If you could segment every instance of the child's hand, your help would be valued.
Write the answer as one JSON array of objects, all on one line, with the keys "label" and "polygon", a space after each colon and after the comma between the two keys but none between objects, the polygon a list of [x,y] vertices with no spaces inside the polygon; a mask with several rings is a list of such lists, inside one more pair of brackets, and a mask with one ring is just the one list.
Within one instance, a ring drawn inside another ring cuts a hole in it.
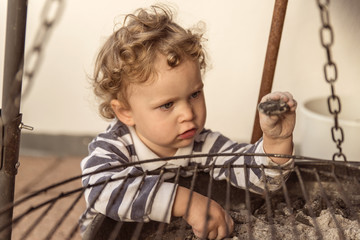
[{"label": "child's hand", "polygon": [[[281,114],[277,115],[267,115],[261,112],[259,114],[260,125],[263,132],[263,147],[265,152],[268,153],[285,154],[292,155],[293,149],[292,134],[295,126],[296,116],[295,112],[297,104],[293,97],[290,93],[286,92],[276,92],[265,95],[260,102],[265,102],[269,100],[280,100],[284,102],[289,106],[289,110]],[[289,160],[286,158],[277,158],[273,157],[275,158],[271,158],[274,163],[283,164]]]},{"label": "child's hand", "polygon": [[[179,186],[177,192],[173,208],[173,216],[182,216],[192,227],[194,233],[197,237],[211,239],[216,239],[220,240],[227,236],[233,231],[234,225],[233,220],[219,204],[212,200],[210,200],[210,206],[207,210],[208,198],[198,193],[193,192],[189,209],[188,215],[185,219],[186,208],[187,210],[190,194],[190,190],[186,188]],[[207,226],[205,228],[206,218],[207,214],[208,216]]]},{"label": "child's hand", "polygon": [[261,112],[259,112],[260,125],[264,135],[269,138],[276,139],[283,139],[287,138],[291,136],[294,129],[295,123],[295,112],[297,104],[293,97],[290,93],[286,92],[276,92],[265,95],[262,99],[260,103],[270,100],[280,100],[285,103],[289,106],[289,111],[279,115],[267,115]]}]

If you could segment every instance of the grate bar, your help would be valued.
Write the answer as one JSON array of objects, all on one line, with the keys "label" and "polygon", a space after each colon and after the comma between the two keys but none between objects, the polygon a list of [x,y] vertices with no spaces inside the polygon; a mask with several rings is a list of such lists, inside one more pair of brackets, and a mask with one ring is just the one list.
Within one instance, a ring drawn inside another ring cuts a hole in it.
[{"label": "grate bar", "polygon": [[[67,238],[68,240],[72,238],[72,237],[75,233],[76,232],[79,225],[85,218],[91,208],[93,208],[96,202],[107,185],[109,183],[110,179],[111,178],[107,178],[104,182],[101,189],[100,190],[95,196],[92,200],[79,220],[77,225],[74,227],[70,233],[70,234]],[[126,176],[126,178],[122,181],[125,182],[126,182],[128,176]],[[88,186],[85,187],[88,188]]]},{"label": "grate bar", "polygon": [[265,175],[264,165],[261,165],[262,177],[264,180],[264,188],[265,198],[267,209],[267,221],[268,219],[271,234],[271,238],[274,240],[276,240],[276,231],[274,226],[274,222],[272,210],[271,203],[270,193],[268,188],[266,174]]},{"label": "grate bar", "polygon": [[[351,167],[346,166],[350,163],[343,164],[339,162],[333,162],[325,164],[322,160],[311,162],[295,164],[295,175],[297,183],[301,189],[298,193],[291,191],[294,189],[289,189],[288,184],[283,174],[284,168],[279,167],[255,166],[249,164],[229,165],[201,165],[197,164],[169,169],[163,168],[159,170],[138,173],[121,177],[104,179],[95,183],[63,193],[28,209],[24,211],[13,219],[13,221],[6,226],[1,226],[0,231],[11,225],[19,226],[21,220],[28,214],[45,206],[47,208],[40,214],[45,215],[52,211],[49,210],[60,200],[75,193],[78,199],[83,195],[86,189],[94,187],[100,187],[101,191],[96,191],[97,195],[93,197],[87,208],[86,214],[96,203],[109,182],[121,180],[122,182],[117,191],[113,193],[112,202],[108,204],[114,204],[119,195],[123,191],[130,178],[141,177],[136,180],[139,183],[135,192],[134,200],[144,186],[148,177],[154,174],[159,178],[155,181],[154,193],[158,192],[161,185],[167,177],[169,173],[173,179],[174,187],[171,194],[175,197],[176,191],[176,187],[179,183],[182,172],[191,172],[193,177],[186,181],[190,186],[189,202],[186,207],[186,217],[188,213],[195,189],[197,189],[199,183],[206,182],[207,189],[203,189],[209,200],[206,206],[208,214],[211,204],[211,197],[216,198],[214,182],[216,178],[214,175],[215,168],[222,168],[227,173],[225,179],[223,191],[227,191],[223,195],[219,195],[220,201],[225,200],[224,210],[229,213],[231,205],[231,196],[232,192],[230,179],[234,168],[244,169],[245,186],[244,192],[245,198],[245,209],[234,216],[241,216],[243,214],[245,218],[240,224],[248,230],[246,239],[254,239],[254,233],[258,234],[254,225],[253,207],[251,191],[251,186],[249,181],[251,168],[261,168],[262,178],[264,182],[263,198],[265,202],[260,209],[266,212],[257,212],[266,218],[267,225],[265,228],[269,235],[270,239],[277,239],[282,232],[282,228],[278,225],[277,210],[275,201],[280,197],[286,204],[281,203],[281,209],[286,210],[286,217],[290,224],[287,229],[291,231],[294,239],[298,239],[303,233],[297,229],[297,224],[302,222],[292,206],[292,193],[298,194],[302,193],[301,197],[301,201],[305,200],[305,213],[301,209],[299,213],[306,214],[306,218],[310,220],[309,224],[305,224],[312,227],[309,233],[314,234],[319,239],[323,239],[328,233],[323,229],[322,220],[318,219],[318,208],[312,204],[312,192],[309,192],[312,185],[307,185],[310,179],[319,191],[318,197],[322,198],[324,203],[321,207],[327,207],[329,212],[327,217],[333,222],[338,232],[339,239],[346,239],[345,234],[349,234],[346,229],[337,214],[337,202],[333,202],[331,192],[328,193],[328,185],[322,184],[328,181],[334,184],[334,188],[340,196],[337,201],[347,207],[346,211],[351,210],[353,215],[351,221],[357,220],[357,226],[360,226],[359,215],[357,211],[358,205],[353,205],[349,196],[351,188],[347,188],[346,181],[354,183],[354,187],[360,188],[358,174],[350,175],[360,167],[356,164]],[[281,185],[282,192],[280,194],[270,192],[269,187],[269,183],[265,174],[265,169],[276,169],[280,174],[279,184]],[[49,186],[37,191],[37,194],[31,194],[15,202],[14,206],[31,199],[32,197],[69,182],[94,173],[89,173],[66,180]],[[46,240],[53,238],[71,211],[76,206],[76,202],[73,202],[66,212],[47,234]],[[175,228],[169,228],[170,231],[175,230],[176,239],[188,239],[188,230],[186,221],[178,221]],[[129,239],[133,240],[138,239],[143,239],[143,230],[147,231],[147,224],[142,221],[135,224],[131,231]],[[122,230],[126,231],[124,222],[118,222],[112,232],[108,231],[112,239],[116,239],[123,234]],[[167,224],[163,222],[155,226],[159,227],[152,234],[152,239],[164,239],[163,235],[166,228]],[[41,216],[27,228],[25,234],[23,234],[21,240],[27,239],[33,230],[41,221],[44,216]],[[66,239],[71,240],[78,229],[79,223],[77,223],[71,230]],[[207,214],[205,221],[205,233],[210,220]],[[150,207],[154,202],[154,194],[149,200]],[[201,172],[209,173],[204,179],[199,173]],[[242,239],[244,232],[239,232],[239,239]],[[97,173],[110,170],[103,169],[95,172]],[[83,215],[79,221],[85,220],[86,215]],[[132,208],[127,208],[127,215]],[[95,233],[101,234],[97,228]],[[170,204],[167,211],[171,211]],[[150,214],[149,210],[144,214]],[[281,222],[283,217],[279,216]],[[4,212],[3,208],[0,213]],[[343,213],[348,214],[339,209]]]},{"label": "grate bar", "polygon": [[[249,240],[253,240],[254,239],[252,231],[251,220],[251,203],[249,187],[249,173],[248,166],[246,163],[244,166],[245,185],[245,201],[247,212],[246,218],[248,234],[249,236]],[[239,237],[240,239],[240,236]]]},{"label": "grate bar", "polygon": [[310,203],[310,199],[305,188],[305,185],[300,172],[299,168],[296,165],[295,170],[296,174],[298,178],[302,192],[303,195],[307,205],[309,206],[309,211],[311,219],[312,218],[315,228],[315,230],[319,238],[319,240],[323,240],[323,236],[318,225],[313,209],[311,207]]},{"label": "grate bar", "polygon": [[54,226],[51,230],[46,237],[46,240],[52,239],[50,238],[55,234],[56,230],[58,230],[61,225],[65,220],[70,213],[71,211],[74,207],[79,201],[82,197],[85,190],[85,188],[83,188],[83,189],[70,206],[65,212],[59,220]]},{"label": "grate bar", "polygon": [[[340,182],[338,178],[334,172],[332,172],[331,175],[335,181],[337,190],[340,194],[342,197],[342,199],[350,210],[351,215],[355,217],[360,228],[360,220],[358,212],[355,210],[353,205],[347,196],[349,195],[344,191],[344,188]],[[356,182],[358,181],[353,181]]]},{"label": "grate bar", "polygon": [[299,239],[299,235],[295,225],[295,216],[291,206],[291,203],[288,190],[286,184],[286,183],[283,176],[282,168],[280,167],[279,166],[279,170],[281,177],[281,184],[284,196],[286,203],[287,208],[290,214],[290,220],[291,222],[294,239],[298,240]]},{"label": "grate bar", "polygon": [[[168,207],[165,213],[164,220],[163,222],[161,222],[158,228],[158,230],[156,234],[155,240],[161,240],[161,236],[164,230],[166,224],[165,222],[165,217],[167,216],[168,212],[170,209],[170,205],[171,203],[169,201]],[[173,188],[171,196],[175,196],[176,186],[179,182],[181,167],[182,166],[179,166],[176,173],[174,183],[174,188]]]},{"label": "grate bar", "polygon": [[27,238],[35,228],[36,226],[40,224],[40,223],[47,214],[53,207],[55,205],[55,201],[50,204],[49,205],[37,219],[36,218],[32,225],[28,227],[28,228],[22,236],[21,239],[22,240],[28,239]]},{"label": "grate bar", "polygon": [[[116,238],[120,231],[123,224],[123,221],[119,221],[115,226],[109,238],[109,240],[116,240]],[[136,192],[133,197],[131,202],[133,201],[138,193],[142,186],[145,181],[145,179],[148,173],[146,170],[142,177],[141,181],[136,191]],[[130,209],[131,204],[126,210],[125,215],[127,215]],[[121,191],[118,191],[119,195]],[[117,197],[113,199],[115,200],[118,196],[115,196]],[[113,202],[112,203],[113,205]]]},{"label": "grate bar", "polygon": [[140,234],[144,224],[144,222],[138,222],[136,226],[135,230],[131,238],[131,240],[138,240],[140,236]]},{"label": "grate bar", "polygon": [[13,224],[17,224],[22,218],[34,211],[54,202],[57,202],[59,199],[64,198],[71,195],[83,190],[83,187],[82,187],[64,193],[60,193],[57,197],[52,198],[39,204],[32,207],[28,208],[28,210],[24,212],[10,221],[11,222],[6,223],[0,227],[0,233],[9,227]]},{"label": "grate bar", "polygon": [[[230,166],[232,165],[228,164],[227,166],[228,170],[228,176],[226,178],[226,185],[225,208],[226,213],[229,214],[230,206],[230,194],[231,188],[230,183],[231,175]],[[227,227],[226,232],[227,230],[226,235],[229,235],[229,230]]]},{"label": "grate bar", "polygon": [[[165,167],[163,166],[160,171],[159,177],[159,181],[157,181],[154,191],[154,193],[151,198],[150,201],[149,205],[152,206],[155,198],[155,196],[159,189],[162,182],[163,184],[164,180],[165,179],[163,179],[165,171]],[[149,215],[151,210],[150,209],[152,208],[149,208],[146,214]],[[164,219],[166,216],[165,214]]]},{"label": "grate bar", "polygon": [[[212,191],[213,177],[212,177],[214,174],[214,165],[212,165],[211,164],[210,169],[211,174],[209,174],[209,182],[208,186],[207,195],[208,201],[207,201],[205,221],[204,228],[204,233],[206,234],[208,230],[208,224],[210,217],[209,212],[211,200]],[[202,238],[205,238],[205,236],[202,236]]]},{"label": "grate bar", "polygon": [[[149,205],[152,206],[153,202],[154,202],[155,196],[158,191],[160,186],[163,181],[164,174],[165,170],[165,167],[163,166],[160,171],[159,180],[157,183],[155,187],[154,193],[151,198],[150,201]],[[139,222],[136,227],[132,237],[131,240],[135,240],[139,239],[142,227],[143,227],[144,223],[145,222]],[[150,213],[150,208],[149,208],[147,213],[147,217]],[[164,218],[166,216],[165,214]]]},{"label": "grate bar", "polygon": [[333,218],[334,221],[337,228],[338,233],[339,237],[341,240],[345,240],[345,237],[342,229],[340,225],[335,216],[333,205],[331,204],[327,195],[323,187],[318,173],[315,168],[314,170],[313,168],[313,174],[315,175],[317,182],[317,183],[319,186],[320,191],[322,196],[326,203],[332,218]]},{"label": "grate bar", "polygon": [[[184,219],[187,219],[188,216],[191,203],[194,189],[197,176],[197,175],[199,164],[195,164],[194,170],[193,171],[193,175],[190,188],[190,192],[188,204],[186,210],[184,217]],[[184,221],[183,220],[179,231],[179,233],[180,239],[184,239],[185,233],[186,222]]]}]

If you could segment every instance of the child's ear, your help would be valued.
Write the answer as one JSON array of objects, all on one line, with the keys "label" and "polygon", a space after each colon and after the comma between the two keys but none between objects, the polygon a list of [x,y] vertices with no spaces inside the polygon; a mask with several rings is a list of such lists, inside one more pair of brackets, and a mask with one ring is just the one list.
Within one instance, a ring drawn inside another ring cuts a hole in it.
[{"label": "child's ear", "polygon": [[128,126],[134,126],[135,124],[132,115],[132,111],[122,103],[119,101],[115,99],[112,99],[110,103],[112,109],[119,120]]}]

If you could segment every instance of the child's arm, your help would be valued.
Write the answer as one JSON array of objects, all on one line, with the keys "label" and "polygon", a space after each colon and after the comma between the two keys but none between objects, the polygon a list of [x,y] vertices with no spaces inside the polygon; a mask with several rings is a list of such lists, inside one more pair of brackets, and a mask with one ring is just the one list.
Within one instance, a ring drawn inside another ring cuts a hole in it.
[{"label": "child's arm", "polygon": [[[214,201],[210,199],[210,205],[208,210],[207,207],[209,199],[206,197],[196,192],[192,193],[191,200],[190,197],[190,190],[186,188],[179,186],[177,189],[172,211],[172,215],[178,217],[183,217],[192,227],[193,231],[196,236],[201,238],[216,239],[222,239],[228,235],[233,231],[234,224],[232,219],[220,205]],[[189,207],[188,216],[185,216],[188,207]],[[208,225],[205,227],[206,220]],[[208,220],[205,219],[208,217]]]},{"label": "child's arm", "polygon": [[[264,102],[268,100],[281,100],[286,103],[290,107],[289,111],[280,115],[267,115],[263,113],[259,112],[260,125],[263,132],[263,147],[265,152],[268,153],[284,154],[291,155],[293,151],[293,144],[292,133],[294,129],[296,116],[295,114],[296,106],[296,102],[291,94],[287,92],[274,92],[267,95],[263,97],[261,102]],[[285,163],[290,159],[282,158],[271,158],[274,163],[281,164]]]},{"label": "child's arm", "polygon": [[[109,130],[104,133],[102,133],[89,144],[89,155],[81,161],[81,165],[83,176],[82,181],[83,185],[88,187],[84,195],[88,206],[96,200],[96,202],[88,214],[90,219],[94,216],[93,212],[99,212],[115,220],[128,221],[147,221],[151,220],[169,222],[171,217],[171,207],[173,202],[174,196],[173,192],[176,187],[173,183],[163,182],[157,190],[160,179],[160,175],[149,175],[143,178],[144,174],[141,168],[131,165],[135,155],[134,149],[130,147],[132,143],[127,128],[123,130],[121,123],[110,126]],[[103,189],[103,183],[108,179],[113,179]],[[87,228],[87,223],[82,226]]]},{"label": "child's arm", "polygon": [[[276,92],[263,97],[262,102],[268,99],[281,99],[289,105],[289,111],[279,116],[267,116],[260,112],[260,124],[265,135],[254,144],[240,143],[231,140],[219,133],[204,129],[194,143],[194,154],[213,153],[240,154],[231,156],[214,156],[201,159],[201,163],[205,165],[215,164],[227,166],[228,164],[235,165],[257,165],[272,166],[275,164],[281,164],[283,168],[282,176],[278,170],[270,168],[265,168],[264,173],[268,177],[264,178],[262,168],[247,168],[247,179],[243,168],[238,167],[229,169],[225,168],[214,168],[213,177],[218,180],[223,180],[230,176],[230,180],[233,185],[237,187],[245,188],[245,182],[249,182],[248,187],[252,192],[263,193],[266,181],[269,191],[277,190],[281,185],[280,178],[287,179],[291,172],[292,160],[281,158],[271,158],[261,155],[265,153],[272,153],[289,155],[293,154],[293,149],[292,134],[295,123],[295,118],[296,102],[290,93],[282,93]],[[260,155],[251,156],[252,153]]]}]

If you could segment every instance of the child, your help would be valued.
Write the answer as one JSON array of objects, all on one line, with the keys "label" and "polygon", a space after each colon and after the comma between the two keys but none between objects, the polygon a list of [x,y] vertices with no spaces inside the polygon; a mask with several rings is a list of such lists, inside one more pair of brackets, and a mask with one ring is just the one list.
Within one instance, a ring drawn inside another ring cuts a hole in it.
[{"label": "child", "polygon": [[[206,69],[205,53],[201,44],[202,36],[184,29],[172,21],[171,11],[165,7],[155,6],[149,10],[140,9],[134,14],[127,15],[123,26],[109,37],[97,57],[93,84],[96,95],[102,100],[100,111],[105,118],[114,119],[106,131],[93,140],[89,146],[89,155],[81,163],[83,175],[109,167],[155,158],[208,153],[267,153],[292,154],[293,150],[292,133],[294,128],[296,103],[291,94],[279,92],[269,94],[261,101],[281,99],[289,105],[290,110],[280,116],[268,116],[260,113],[260,122],[264,135],[256,144],[239,144],[230,140],[219,133],[204,128],[206,112],[201,71]],[[190,190],[169,182],[162,182],[156,192],[155,187],[158,182],[163,180],[157,175],[148,175],[139,189],[142,176],[108,183],[83,223],[83,232],[96,213],[101,213],[117,221],[149,221],[170,222],[171,216],[184,217],[197,236],[212,239],[222,239],[233,230],[233,220],[219,204],[211,200],[208,214],[211,217],[206,220],[206,215],[208,198],[194,191],[190,202],[188,215],[184,216],[189,203]],[[292,166],[293,161],[289,159],[245,156],[189,158],[138,164],[115,169],[96,174],[89,174],[83,178],[83,185],[94,184],[107,179],[128,176],[165,167],[172,168],[198,163],[203,164],[255,164]],[[261,175],[261,171],[257,168],[249,171],[249,185],[252,191],[261,193],[264,186],[264,179]],[[243,168],[231,168],[231,183],[238,187],[245,187],[245,180]],[[266,172],[269,190],[274,190],[280,187],[279,172],[268,168]],[[86,200],[89,205],[102,189],[102,185],[88,189],[85,193]],[[218,180],[224,179],[229,175],[228,170],[214,169],[213,177]],[[122,191],[115,198],[115,193],[120,187]],[[284,171],[286,177],[291,171]],[[207,227],[203,228],[207,220]]]}]

